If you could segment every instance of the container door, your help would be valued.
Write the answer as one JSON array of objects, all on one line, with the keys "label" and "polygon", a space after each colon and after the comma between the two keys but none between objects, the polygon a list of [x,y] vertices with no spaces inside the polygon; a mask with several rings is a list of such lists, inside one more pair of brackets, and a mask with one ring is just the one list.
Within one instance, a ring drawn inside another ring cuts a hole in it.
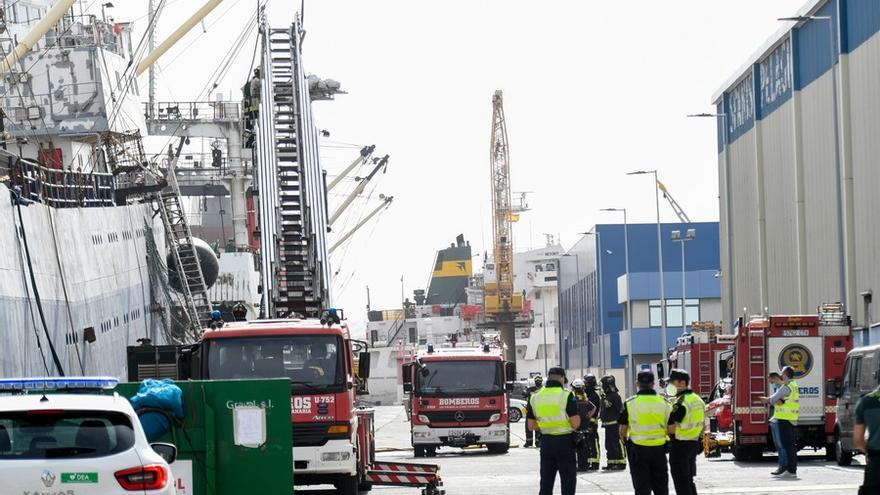
[{"label": "container door", "polygon": [[[774,365],[780,370],[787,365],[794,369],[794,379],[798,384],[800,396],[799,411],[799,423],[810,424],[820,424],[824,422],[824,350],[822,337],[778,337],[769,339],[768,350],[768,355],[771,359],[767,364],[771,370]],[[768,381],[768,396],[770,391]]]}]

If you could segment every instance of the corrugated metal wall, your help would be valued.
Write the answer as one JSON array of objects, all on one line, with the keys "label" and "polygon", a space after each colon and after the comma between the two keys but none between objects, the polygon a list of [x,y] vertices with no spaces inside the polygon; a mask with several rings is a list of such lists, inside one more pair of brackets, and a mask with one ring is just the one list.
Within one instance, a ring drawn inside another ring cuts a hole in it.
[{"label": "corrugated metal wall", "polygon": [[[797,14],[832,17],[801,22],[768,43],[715,97],[719,117],[719,181],[721,192],[721,263],[725,279],[722,290],[726,321],[731,321],[727,313],[760,313],[765,305],[771,313],[812,313],[820,303],[841,300],[840,238],[844,238],[846,303],[856,326],[870,326],[876,321],[874,314],[866,314],[864,293],[880,289],[880,223],[878,219],[880,175],[877,159],[880,152],[880,6],[875,2],[864,0],[815,0]],[[838,84],[839,152],[842,200],[838,200],[835,149],[832,61]],[[728,263],[726,244],[728,230],[732,231],[732,268]],[[731,179],[728,187],[724,168],[729,160]],[[839,216],[843,217],[844,236],[838,235]],[[731,204],[729,228],[726,204],[728,194]],[[733,284],[733,299],[728,296],[728,282]]]}]

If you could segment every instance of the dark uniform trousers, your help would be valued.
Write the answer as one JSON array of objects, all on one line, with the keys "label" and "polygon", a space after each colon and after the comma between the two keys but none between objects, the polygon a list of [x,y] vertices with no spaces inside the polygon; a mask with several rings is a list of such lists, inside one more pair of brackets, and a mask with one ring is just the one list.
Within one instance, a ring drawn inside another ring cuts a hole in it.
[{"label": "dark uniform trousers", "polygon": [[602,424],[605,431],[605,446],[607,462],[608,467],[616,464],[625,467],[626,459],[619,433],[619,427],[617,421],[615,421],[610,424],[606,423]]},{"label": "dark uniform trousers", "polygon": [[542,435],[540,442],[540,495],[552,495],[557,471],[560,478],[562,495],[575,495],[577,469],[575,448],[571,434],[564,435]]},{"label": "dark uniform trousers", "polygon": [[598,423],[594,420],[590,421],[586,431],[584,443],[586,450],[588,465],[594,469],[598,469],[600,462],[600,450],[598,428]]},{"label": "dark uniform trousers", "polygon": [[677,495],[697,495],[697,490],[693,480],[696,473],[696,458],[701,450],[700,441],[680,441],[672,439],[669,444],[669,461],[670,471],[675,489]]},{"label": "dark uniform trousers", "polygon": [[526,431],[526,436],[525,445],[528,446],[534,445],[539,447],[541,440],[542,436],[540,432],[528,429],[528,424],[526,424],[525,433]]},{"label": "dark uniform trousers", "polygon": [[630,443],[628,447],[629,466],[635,495],[668,495],[668,470],[665,446],[641,446]]},{"label": "dark uniform trousers", "polygon": [[858,494],[861,495],[869,495],[880,494],[880,450],[869,450],[866,456],[867,457],[863,484],[860,488]]}]

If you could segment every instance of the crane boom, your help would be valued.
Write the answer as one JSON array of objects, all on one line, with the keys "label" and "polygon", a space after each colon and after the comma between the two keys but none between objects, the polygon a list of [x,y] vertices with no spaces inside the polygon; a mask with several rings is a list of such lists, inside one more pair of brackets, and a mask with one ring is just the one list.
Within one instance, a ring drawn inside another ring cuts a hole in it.
[{"label": "crane boom", "polygon": [[495,269],[494,281],[487,279],[485,286],[485,313],[493,321],[507,350],[507,359],[515,362],[515,318],[522,310],[522,296],[514,294],[513,273],[513,250],[512,223],[515,219],[512,207],[511,195],[508,141],[503,105],[502,90],[496,90],[493,96],[493,112],[490,148],[490,173],[493,221],[493,250]]},{"label": "crane boom", "polygon": [[669,203],[681,222],[684,223],[691,223],[691,221],[681,207],[675,200],[669,192],[664,184],[658,180],[657,182],[657,186],[663,194],[664,197]]}]

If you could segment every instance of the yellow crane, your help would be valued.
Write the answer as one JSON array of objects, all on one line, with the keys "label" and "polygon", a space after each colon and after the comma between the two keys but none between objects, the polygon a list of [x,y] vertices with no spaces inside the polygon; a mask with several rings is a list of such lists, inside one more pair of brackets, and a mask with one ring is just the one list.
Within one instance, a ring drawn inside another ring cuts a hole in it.
[{"label": "yellow crane", "polygon": [[492,98],[493,112],[490,148],[490,172],[493,219],[493,245],[494,269],[487,269],[484,292],[485,313],[489,322],[488,326],[497,329],[502,342],[506,347],[507,361],[516,362],[515,328],[522,310],[522,296],[514,292],[513,269],[513,250],[512,223],[517,220],[517,215],[513,212],[511,197],[508,139],[504,114],[502,90],[496,90]]}]

